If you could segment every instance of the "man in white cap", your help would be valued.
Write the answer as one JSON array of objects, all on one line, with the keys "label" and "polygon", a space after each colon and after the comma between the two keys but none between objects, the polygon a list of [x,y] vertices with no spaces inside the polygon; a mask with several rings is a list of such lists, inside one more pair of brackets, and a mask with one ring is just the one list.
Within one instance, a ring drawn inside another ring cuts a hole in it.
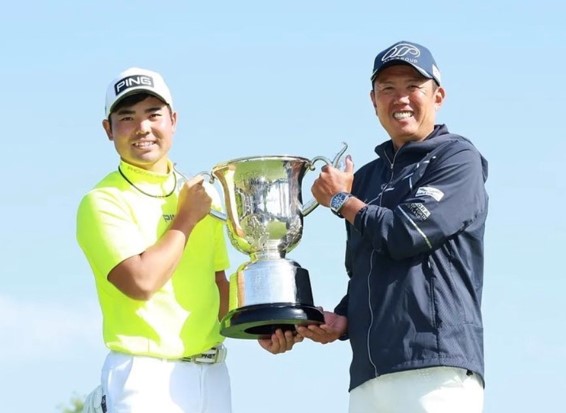
[{"label": "man in white cap", "polygon": [[168,154],[171,148],[177,122],[170,90],[159,73],[139,68],[130,68],[119,75],[108,87],[103,127],[120,158],[118,167],[101,180],[81,201],[77,215],[77,239],[92,269],[103,317],[103,339],[109,350],[102,371],[100,388],[89,396],[84,411],[106,411],[112,413],[198,412],[217,413],[231,413],[231,395],[229,375],[225,362],[226,352],[219,330],[219,320],[228,310],[228,286],[225,271],[229,264],[222,222],[209,215],[211,208],[221,209],[218,194],[200,176],[186,181],[176,172]]}]

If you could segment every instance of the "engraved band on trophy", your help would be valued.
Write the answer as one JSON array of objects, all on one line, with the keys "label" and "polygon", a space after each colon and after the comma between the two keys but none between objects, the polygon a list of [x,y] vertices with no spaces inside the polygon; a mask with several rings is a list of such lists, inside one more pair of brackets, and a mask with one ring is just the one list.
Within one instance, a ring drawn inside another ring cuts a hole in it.
[{"label": "engraved band on trophy", "polygon": [[226,215],[212,210],[213,215],[226,221],[229,238],[233,246],[241,252],[249,255],[250,260],[240,265],[234,274],[230,276],[229,312],[221,321],[221,334],[230,338],[253,339],[270,336],[276,329],[293,330],[300,324],[320,324],[324,322],[323,314],[314,304],[308,271],[293,260],[286,258],[286,254],[297,246],[302,236],[303,228],[303,218],[319,205],[314,199],[302,206],[302,179],[306,173],[315,169],[314,165],[319,161],[337,166],[347,148],[346,143],[332,161],[321,156],[310,159],[294,156],[260,156],[234,159],[214,166],[211,174],[221,183],[226,207]]}]

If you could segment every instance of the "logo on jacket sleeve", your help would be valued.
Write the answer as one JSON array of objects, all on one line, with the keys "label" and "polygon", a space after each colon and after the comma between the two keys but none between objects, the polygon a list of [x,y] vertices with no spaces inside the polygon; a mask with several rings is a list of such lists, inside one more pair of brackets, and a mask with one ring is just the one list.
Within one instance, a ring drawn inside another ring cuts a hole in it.
[{"label": "logo on jacket sleeve", "polygon": [[415,195],[417,197],[423,197],[427,196],[431,197],[437,201],[438,202],[444,197],[444,193],[440,190],[436,188],[432,187],[419,187]]},{"label": "logo on jacket sleeve", "polygon": [[419,203],[409,203],[411,204],[406,204],[406,206],[408,210],[417,220],[421,221],[425,221],[431,214],[430,212],[423,204]]}]

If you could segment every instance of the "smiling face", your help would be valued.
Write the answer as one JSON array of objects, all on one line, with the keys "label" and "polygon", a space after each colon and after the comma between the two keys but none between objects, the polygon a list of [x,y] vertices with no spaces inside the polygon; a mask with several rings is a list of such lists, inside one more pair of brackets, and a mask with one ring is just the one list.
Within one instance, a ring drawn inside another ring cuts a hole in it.
[{"label": "smiling face", "polygon": [[167,173],[168,153],[171,147],[176,126],[177,116],[175,112],[171,112],[168,106],[158,98],[149,95],[144,99],[130,105],[121,105],[116,111],[112,112],[109,119],[103,120],[103,126],[109,139],[114,142],[115,148],[122,160],[130,164],[149,171]]},{"label": "smiling face", "polygon": [[408,142],[424,140],[434,129],[436,112],[440,107],[446,94],[443,88],[436,85],[434,81],[423,76],[411,66],[404,64],[400,64],[384,68],[374,80],[373,89],[369,94],[380,122],[391,138],[395,147],[399,148]]}]

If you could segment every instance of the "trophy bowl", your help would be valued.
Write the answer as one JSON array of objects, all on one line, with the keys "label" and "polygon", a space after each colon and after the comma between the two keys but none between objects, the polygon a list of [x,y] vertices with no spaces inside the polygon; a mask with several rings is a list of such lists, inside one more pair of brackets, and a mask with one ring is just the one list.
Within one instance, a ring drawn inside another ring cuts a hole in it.
[{"label": "trophy bowl", "polygon": [[221,334],[231,338],[254,339],[268,337],[278,329],[295,331],[295,325],[321,324],[325,321],[322,312],[315,306],[308,271],[293,260],[286,258],[286,254],[299,244],[303,231],[303,218],[319,206],[314,199],[303,205],[301,187],[303,178],[308,171],[312,171],[316,162],[321,161],[327,164],[335,165],[346,150],[346,144],[333,161],[323,157],[316,157],[311,160],[296,156],[262,156],[239,158],[213,166],[212,174],[221,184],[226,206],[225,218],[230,242],[239,251],[249,256],[249,261],[240,265],[229,281],[229,312],[221,322]]}]

